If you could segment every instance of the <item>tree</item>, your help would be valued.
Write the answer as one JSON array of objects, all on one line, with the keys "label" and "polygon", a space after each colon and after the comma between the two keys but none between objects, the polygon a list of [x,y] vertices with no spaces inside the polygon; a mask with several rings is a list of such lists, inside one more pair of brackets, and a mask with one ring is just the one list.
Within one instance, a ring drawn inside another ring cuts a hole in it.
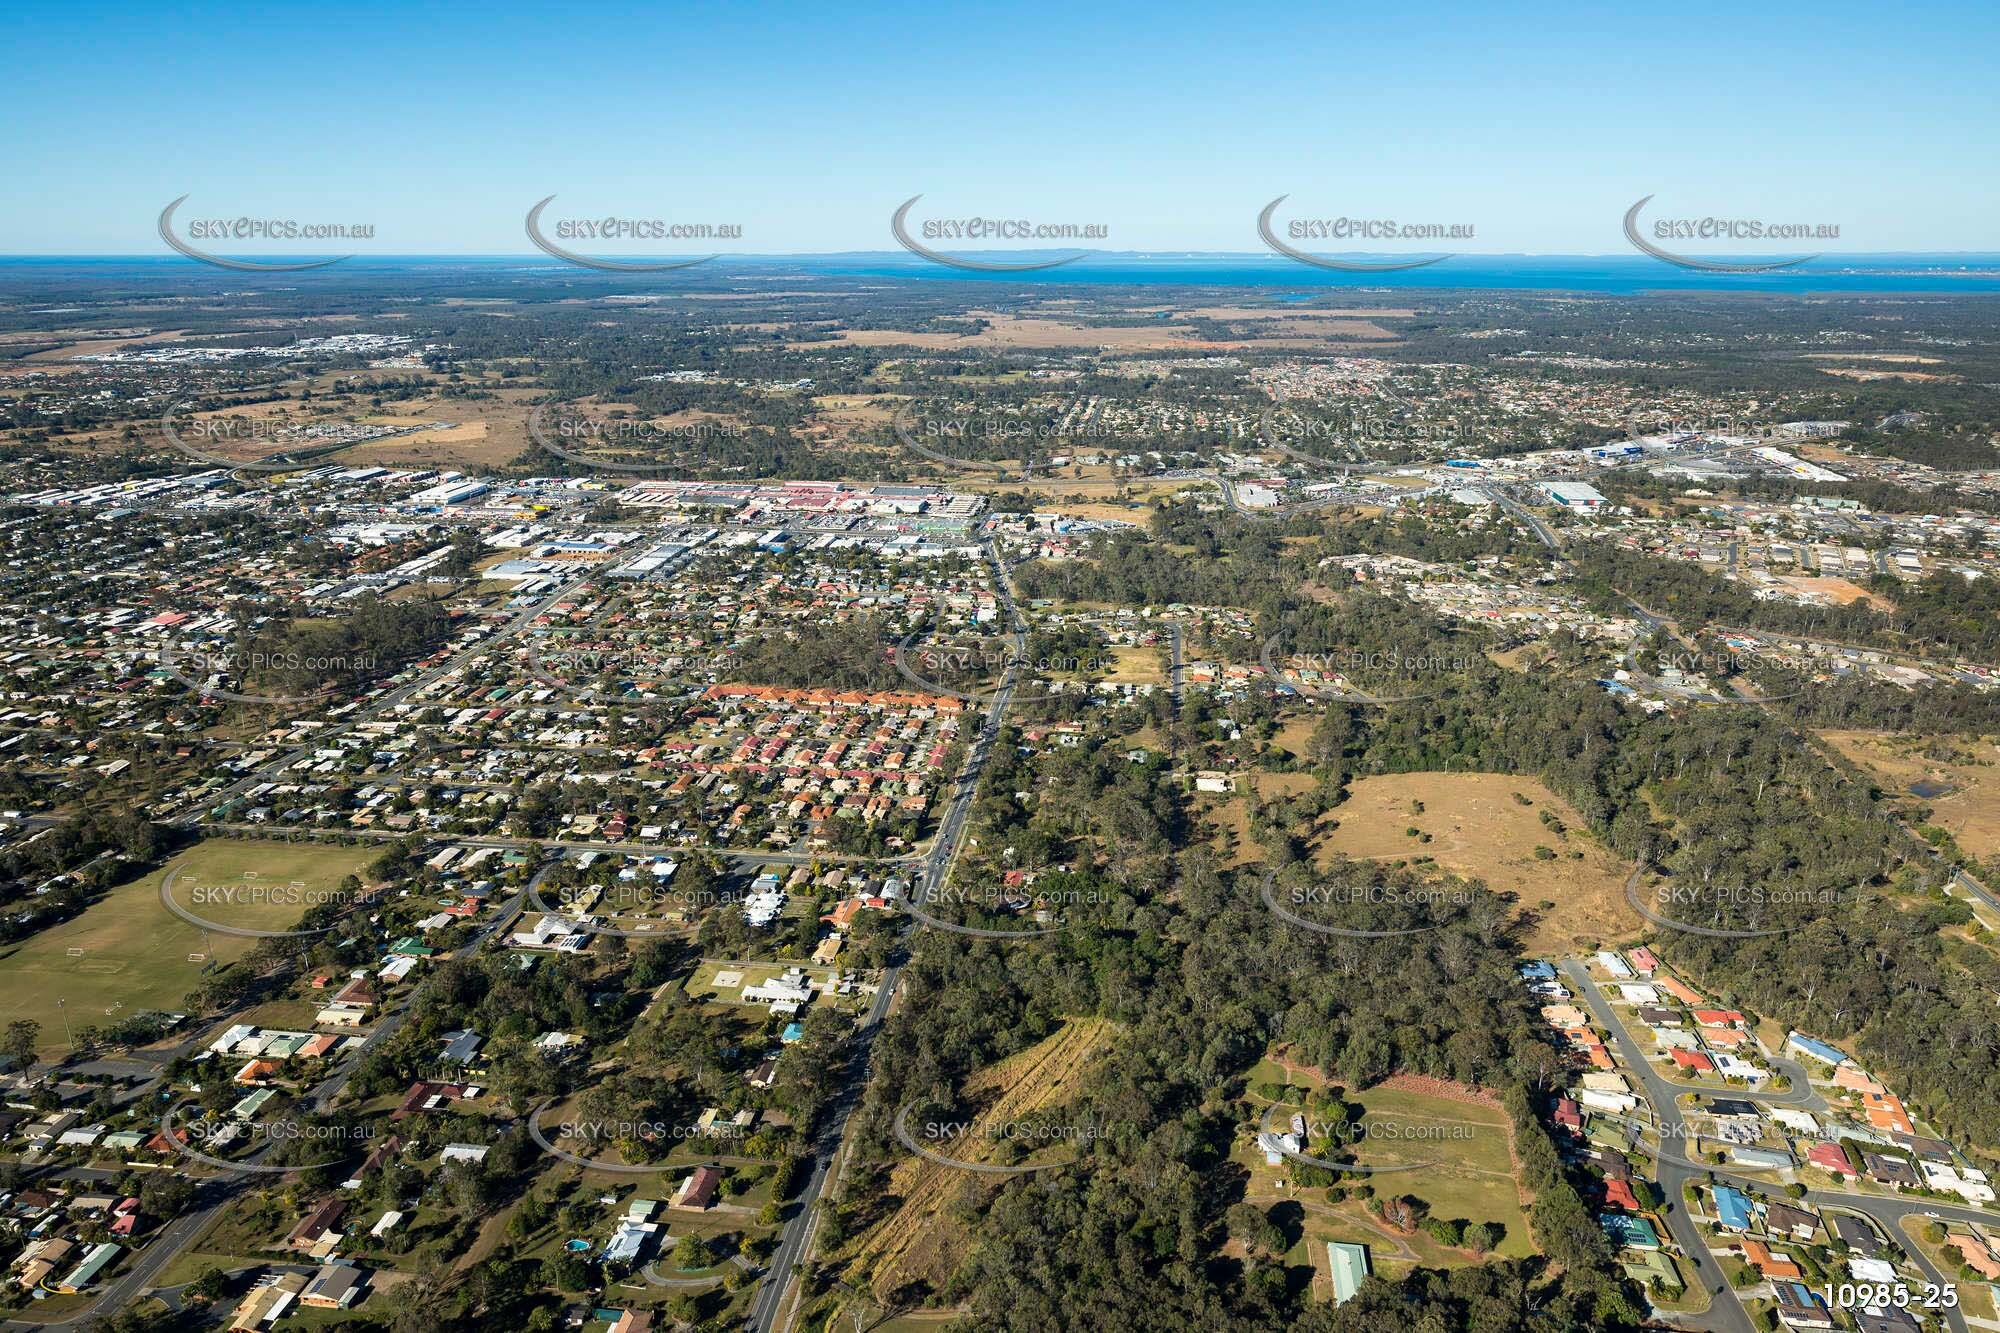
[{"label": "tree", "polygon": [[708,1245],[699,1237],[689,1233],[677,1243],[673,1255],[676,1267],[686,1272],[711,1266],[713,1261]]},{"label": "tree", "polygon": [[479,533],[474,528],[461,528],[452,539],[444,567],[446,572],[454,578],[463,578],[469,575],[485,553]]},{"label": "tree", "polygon": [[211,1302],[223,1296],[227,1289],[227,1278],[221,1269],[212,1265],[204,1268],[186,1289],[188,1295],[200,1300]]},{"label": "tree", "polygon": [[591,1285],[592,1271],[589,1263],[574,1253],[563,1251],[543,1258],[538,1276],[544,1285],[566,1292],[577,1292],[585,1290]]},{"label": "tree", "polygon": [[1271,1255],[1281,1255],[1287,1248],[1283,1231],[1262,1208],[1246,1201],[1234,1205],[1228,1210],[1227,1219],[1231,1231],[1242,1238],[1251,1247]]},{"label": "tree", "polygon": [[448,1324],[446,1313],[451,1301],[449,1270],[439,1266],[431,1266],[420,1270],[396,1289],[396,1306],[391,1323],[392,1333],[432,1333]]},{"label": "tree", "polygon": [[16,1065],[24,1069],[32,1065],[40,1030],[40,1024],[34,1020],[20,1019],[9,1023],[0,1042],[0,1055],[6,1056]]},{"label": "tree", "polygon": [[1427,1220],[1424,1225],[1426,1231],[1441,1244],[1453,1247],[1460,1245],[1464,1238],[1464,1223],[1458,1220],[1433,1217]]}]

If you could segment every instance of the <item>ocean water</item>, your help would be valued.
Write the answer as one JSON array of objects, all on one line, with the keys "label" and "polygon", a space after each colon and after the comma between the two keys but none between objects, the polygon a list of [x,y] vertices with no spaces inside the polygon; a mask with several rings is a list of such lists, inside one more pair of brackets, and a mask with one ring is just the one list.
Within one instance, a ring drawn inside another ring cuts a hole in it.
[{"label": "ocean water", "polygon": [[[1937,255],[1821,256],[1789,269],[1759,274],[1717,274],[1687,269],[1640,255],[1570,256],[1456,255],[1424,268],[1385,273],[1352,273],[1320,269],[1275,256],[1085,256],[1061,267],[1029,273],[978,273],[917,261],[848,261],[835,257],[801,262],[814,271],[886,277],[921,277],[1025,283],[1141,284],[1305,288],[1302,297],[1326,289],[1386,291],[1459,289],[1540,290],[1631,294],[1653,291],[1778,293],[1785,294],[1887,292],[2000,292],[2000,255]],[[1756,258],[1748,256],[1701,256],[1705,258]]]}]

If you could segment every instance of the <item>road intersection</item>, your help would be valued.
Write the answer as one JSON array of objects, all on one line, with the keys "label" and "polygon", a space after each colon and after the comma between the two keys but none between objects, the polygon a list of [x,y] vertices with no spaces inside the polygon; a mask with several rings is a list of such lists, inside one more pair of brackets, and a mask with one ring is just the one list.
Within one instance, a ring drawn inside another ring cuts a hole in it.
[{"label": "road intersection", "polygon": [[[1667,1225],[1713,1301],[1706,1315],[1677,1320],[1682,1326],[1722,1333],[1751,1333],[1751,1320],[1708,1251],[1708,1240],[1685,1205],[1684,1186],[1726,1184],[1768,1192],[1772,1182],[1686,1157],[1678,1146],[1694,1139],[1677,1099],[1687,1091],[1704,1091],[1762,1105],[1804,1109],[1821,1116],[1832,1109],[1798,1063],[1767,1055],[1766,1059],[1792,1082],[1788,1089],[1766,1091],[1730,1086],[1670,1082],[1660,1075],[1581,960],[1569,959],[1560,966],[1573,991],[1586,1003],[1595,1024],[1610,1034],[1625,1069],[1637,1080],[1649,1103],[1658,1147],[1654,1154]],[[1950,1280],[1899,1231],[1899,1222],[1913,1216],[2000,1225],[2000,1212],[1908,1196],[1888,1196],[1849,1191],[1808,1189],[1803,1199],[1819,1208],[1835,1208],[1867,1217],[1884,1236],[1896,1243],[1928,1281],[1942,1286]],[[1968,1333],[1961,1311],[1949,1308],[1943,1312],[1955,1333]]]}]

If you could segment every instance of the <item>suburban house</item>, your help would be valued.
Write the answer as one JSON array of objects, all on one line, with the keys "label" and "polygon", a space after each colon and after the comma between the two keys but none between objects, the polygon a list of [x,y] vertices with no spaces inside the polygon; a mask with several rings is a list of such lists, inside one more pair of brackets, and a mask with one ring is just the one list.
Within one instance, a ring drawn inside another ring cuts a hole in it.
[{"label": "suburban house", "polygon": [[337,1198],[329,1198],[312,1209],[288,1235],[286,1241],[287,1248],[310,1253],[328,1239],[338,1240],[339,1234],[334,1229],[346,1211],[346,1202]]},{"label": "suburban house", "polygon": [[1766,1230],[1773,1235],[1784,1235],[1800,1241],[1812,1241],[1820,1229],[1820,1220],[1815,1213],[1790,1204],[1774,1202],[1768,1205],[1765,1216]]},{"label": "suburban house", "polygon": [[365,1296],[367,1272],[350,1264],[340,1263],[327,1263],[314,1275],[299,1297],[301,1304],[318,1308],[347,1309],[358,1303]]},{"label": "suburban house", "polygon": [[270,1327],[286,1314],[297,1301],[310,1279],[309,1274],[286,1272],[255,1285],[235,1308],[229,1328],[232,1333],[250,1333]]},{"label": "suburban house", "polygon": [[1789,1327],[1811,1329],[1832,1329],[1837,1326],[1823,1298],[1799,1281],[1780,1281],[1772,1284],[1781,1321]]},{"label": "suburban house", "polygon": [[722,1172],[718,1169],[709,1165],[696,1168],[681,1184],[672,1201],[672,1206],[676,1208],[705,1210],[713,1205],[722,1180]]}]

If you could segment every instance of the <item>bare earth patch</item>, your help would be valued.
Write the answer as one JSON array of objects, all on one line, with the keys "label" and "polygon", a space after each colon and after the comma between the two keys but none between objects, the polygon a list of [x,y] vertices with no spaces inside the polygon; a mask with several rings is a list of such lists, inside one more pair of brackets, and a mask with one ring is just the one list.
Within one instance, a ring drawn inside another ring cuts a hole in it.
[{"label": "bare earth patch", "polygon": [[863,346],[912,346],[935,350],[964,347],[1013,348],[1093,347],[1116,351],[1176,350],[1209,351],[1237,349],[1255,346],[1308,346],[1340,341],[1378,344],[1398,342],[1395,332],[1363,319],[1319,319],[1306,323],[1290,322],[1273,331],[1291,335],[1244,340],[1205,340],[1190,326],[1150,320],[1130,326],[1086,326],[1059,320],[997,315],[990,318],[989,327],[976,334],[865,329],[843,329],[836,341]]}]

